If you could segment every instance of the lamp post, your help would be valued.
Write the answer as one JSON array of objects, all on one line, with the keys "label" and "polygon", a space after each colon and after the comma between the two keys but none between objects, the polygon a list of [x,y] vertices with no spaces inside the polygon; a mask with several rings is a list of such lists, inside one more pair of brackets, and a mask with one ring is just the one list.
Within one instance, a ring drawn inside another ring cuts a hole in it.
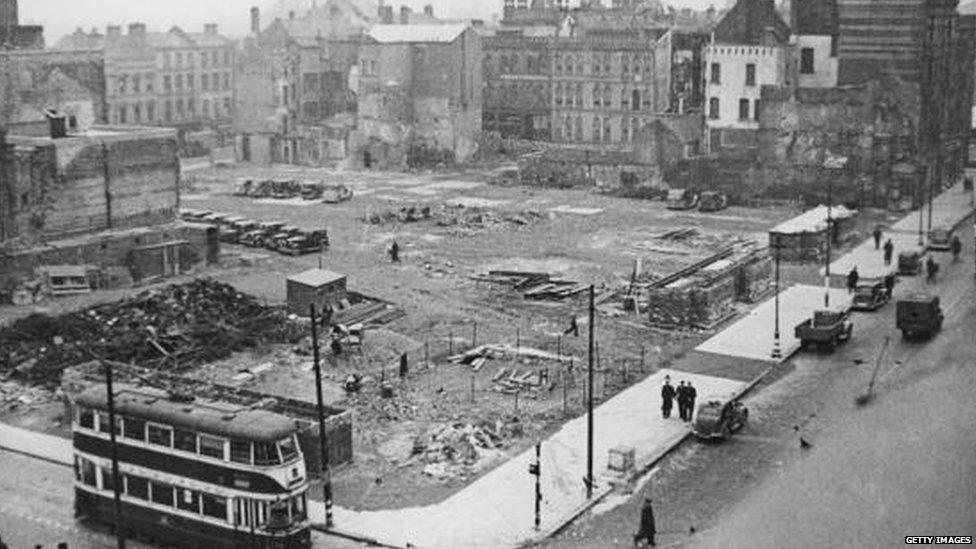
[{"label": "lamp post", "polygon": [[782,354],[780,332],[780,255],[779,251],[780,245],[780,234],[774,235],[774,274],[775,280],[774,289],[775,293],[774,300],[774,335],[773,348],[771,354],[771,358],[778,360],[782,359]]},{"label": "lamp post", "polygon": [[[924,184],[917,185],[918,191],[918,206],[919,214],[918,237],[918,246],[924,246],[924,235],[923,231],[924,221],[924,206],[925,208],[924,193],[925,189]],[[926,167],[925,178],[927,182],[930,179],[931,165],[927,163]]]},{"label": "lamp post", "polygon": [[833,234],[832,223],[832,178],[828,178],[827,215],[826,254],[825,259],[824,296],[824,307],[829,309],[830,303],[830,274],[831,252]]}]

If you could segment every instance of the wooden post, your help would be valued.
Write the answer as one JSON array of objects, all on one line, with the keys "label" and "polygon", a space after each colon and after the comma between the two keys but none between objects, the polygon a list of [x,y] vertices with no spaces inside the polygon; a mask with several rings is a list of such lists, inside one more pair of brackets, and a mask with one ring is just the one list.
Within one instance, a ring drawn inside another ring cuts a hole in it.
[{"label": "wooden post", "polygon": [[470,379],[470,398],[472,403],[476,402],[475,401],[475,373],[472,369]]},{"label": "wooden post", "polygon": [[518,405],[519,401],[519,398],[520,390],[516,389],[514,396],[514,413],[518,415],[519,409]]},{"label": "wooden post", "polygon": [[568,371],[564,368],[560,373],[562,383],[563,395],[563,412],[564,416],[568,414],[568,375]]},{"label": "wooden post", "polygon": [[454,355],[453,350],[453,331],[452,331],[450,332],[449,333],[449,356],[453,356]]},{"label": "wooden post", "polygon": [[424,358],[425,364],[428,369],[430,368],[429,355],[429,342],[425,340],[424,347]]},{"label": "wooden post", "polygon": [[472,348],[475,348],[477,345],[477,322],[476,320],[473,324],[472,335]]},{"label": "wooden post", "polygon": [[642,344],[641,349],[640,369],[641,373],[645,373],[645,348]]},{"label": "wooden post", "polygon": [[520,354],[520,327],[516,326],[516,358],[518,358]]}]

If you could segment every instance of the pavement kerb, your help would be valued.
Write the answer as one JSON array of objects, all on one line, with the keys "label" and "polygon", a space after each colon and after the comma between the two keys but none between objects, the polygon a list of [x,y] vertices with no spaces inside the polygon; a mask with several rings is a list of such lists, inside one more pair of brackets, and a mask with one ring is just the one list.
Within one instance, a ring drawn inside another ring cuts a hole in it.
[{"label": "pavement kerb", "polygon": [[28,457],[36,459],[60,466],[66,467],[70,467],[73,465],[57,459],[42,455],[39,453],[34,453],[21,449],[9,447],[2,444],[0,444],[0,449]]},{"label": "pavement kerb", "polygon": [[350,540],[364,543],[370,546],[379,547],[390,549],[409,549],[404,546],[393,545],[380,542],[374,538],[369,537],[359,534],[338,529],[334,527],[330,528],[318,523],[313,523],[309,526],[315,530],[327,535],[339,537]]}]

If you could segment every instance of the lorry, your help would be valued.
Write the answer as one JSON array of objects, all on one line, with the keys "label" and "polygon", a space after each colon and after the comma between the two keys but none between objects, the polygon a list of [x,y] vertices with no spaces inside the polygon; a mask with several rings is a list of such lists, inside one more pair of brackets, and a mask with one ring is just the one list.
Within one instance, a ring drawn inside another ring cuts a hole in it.
[{"label": "lorry", "polygon": [[904,339],[911,339],[917,336],[929,338],[941,329],[944,318],[944,314],[940,306],[940,300],[938,296],[928,294],[919,293],[910,295],[898,300],[896,304],[896,328],[900,330]]},{"label": "lorry", "polygon": [[666,208],[672,210],[687,210],[696,208],[699,203],[699,197],[698,193],[690,189],[670,189],[666,197]]},{"label": "lorry", "polygon": [[818,347],[824,347],[832,351],[840,344],[851,339],[853,328],[853,324],[847,311],[833,310],[816,310],[811,318],[807,319],[795,327],[794,336],[801,341],[801,346],[812,344]]},{"label": "lorry", "polygon": [[713,212],[722,210],[728,207],[728,198],[724,193],[709,191],[702,193],[700,197],[699,211],[704,212]]}]

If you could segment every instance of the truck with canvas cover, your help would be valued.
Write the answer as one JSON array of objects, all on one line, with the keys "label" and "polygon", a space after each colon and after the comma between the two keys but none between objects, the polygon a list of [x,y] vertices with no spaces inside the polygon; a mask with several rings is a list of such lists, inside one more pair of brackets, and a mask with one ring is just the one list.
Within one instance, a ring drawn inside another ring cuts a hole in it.
[{"label": "truck with canvas cover", "polygon": [[898,300],[896,307],[896,327],[901,331],[904,338],[909,339],[919,336],[929,338],[941,329],[944,318],[944,314],[940,306],[940,300],[938,296],[918,293]]},{"label": "truck with canvas cover", "polygon": [[816,310],[811,318],[807,319],[795,327],[794,334],[796,338],[800,340],[802,347],[811,344],[831,350],[837,347],[840,343],[848,341],[852,337],[853,324],[847,311],[833,310]]}]

